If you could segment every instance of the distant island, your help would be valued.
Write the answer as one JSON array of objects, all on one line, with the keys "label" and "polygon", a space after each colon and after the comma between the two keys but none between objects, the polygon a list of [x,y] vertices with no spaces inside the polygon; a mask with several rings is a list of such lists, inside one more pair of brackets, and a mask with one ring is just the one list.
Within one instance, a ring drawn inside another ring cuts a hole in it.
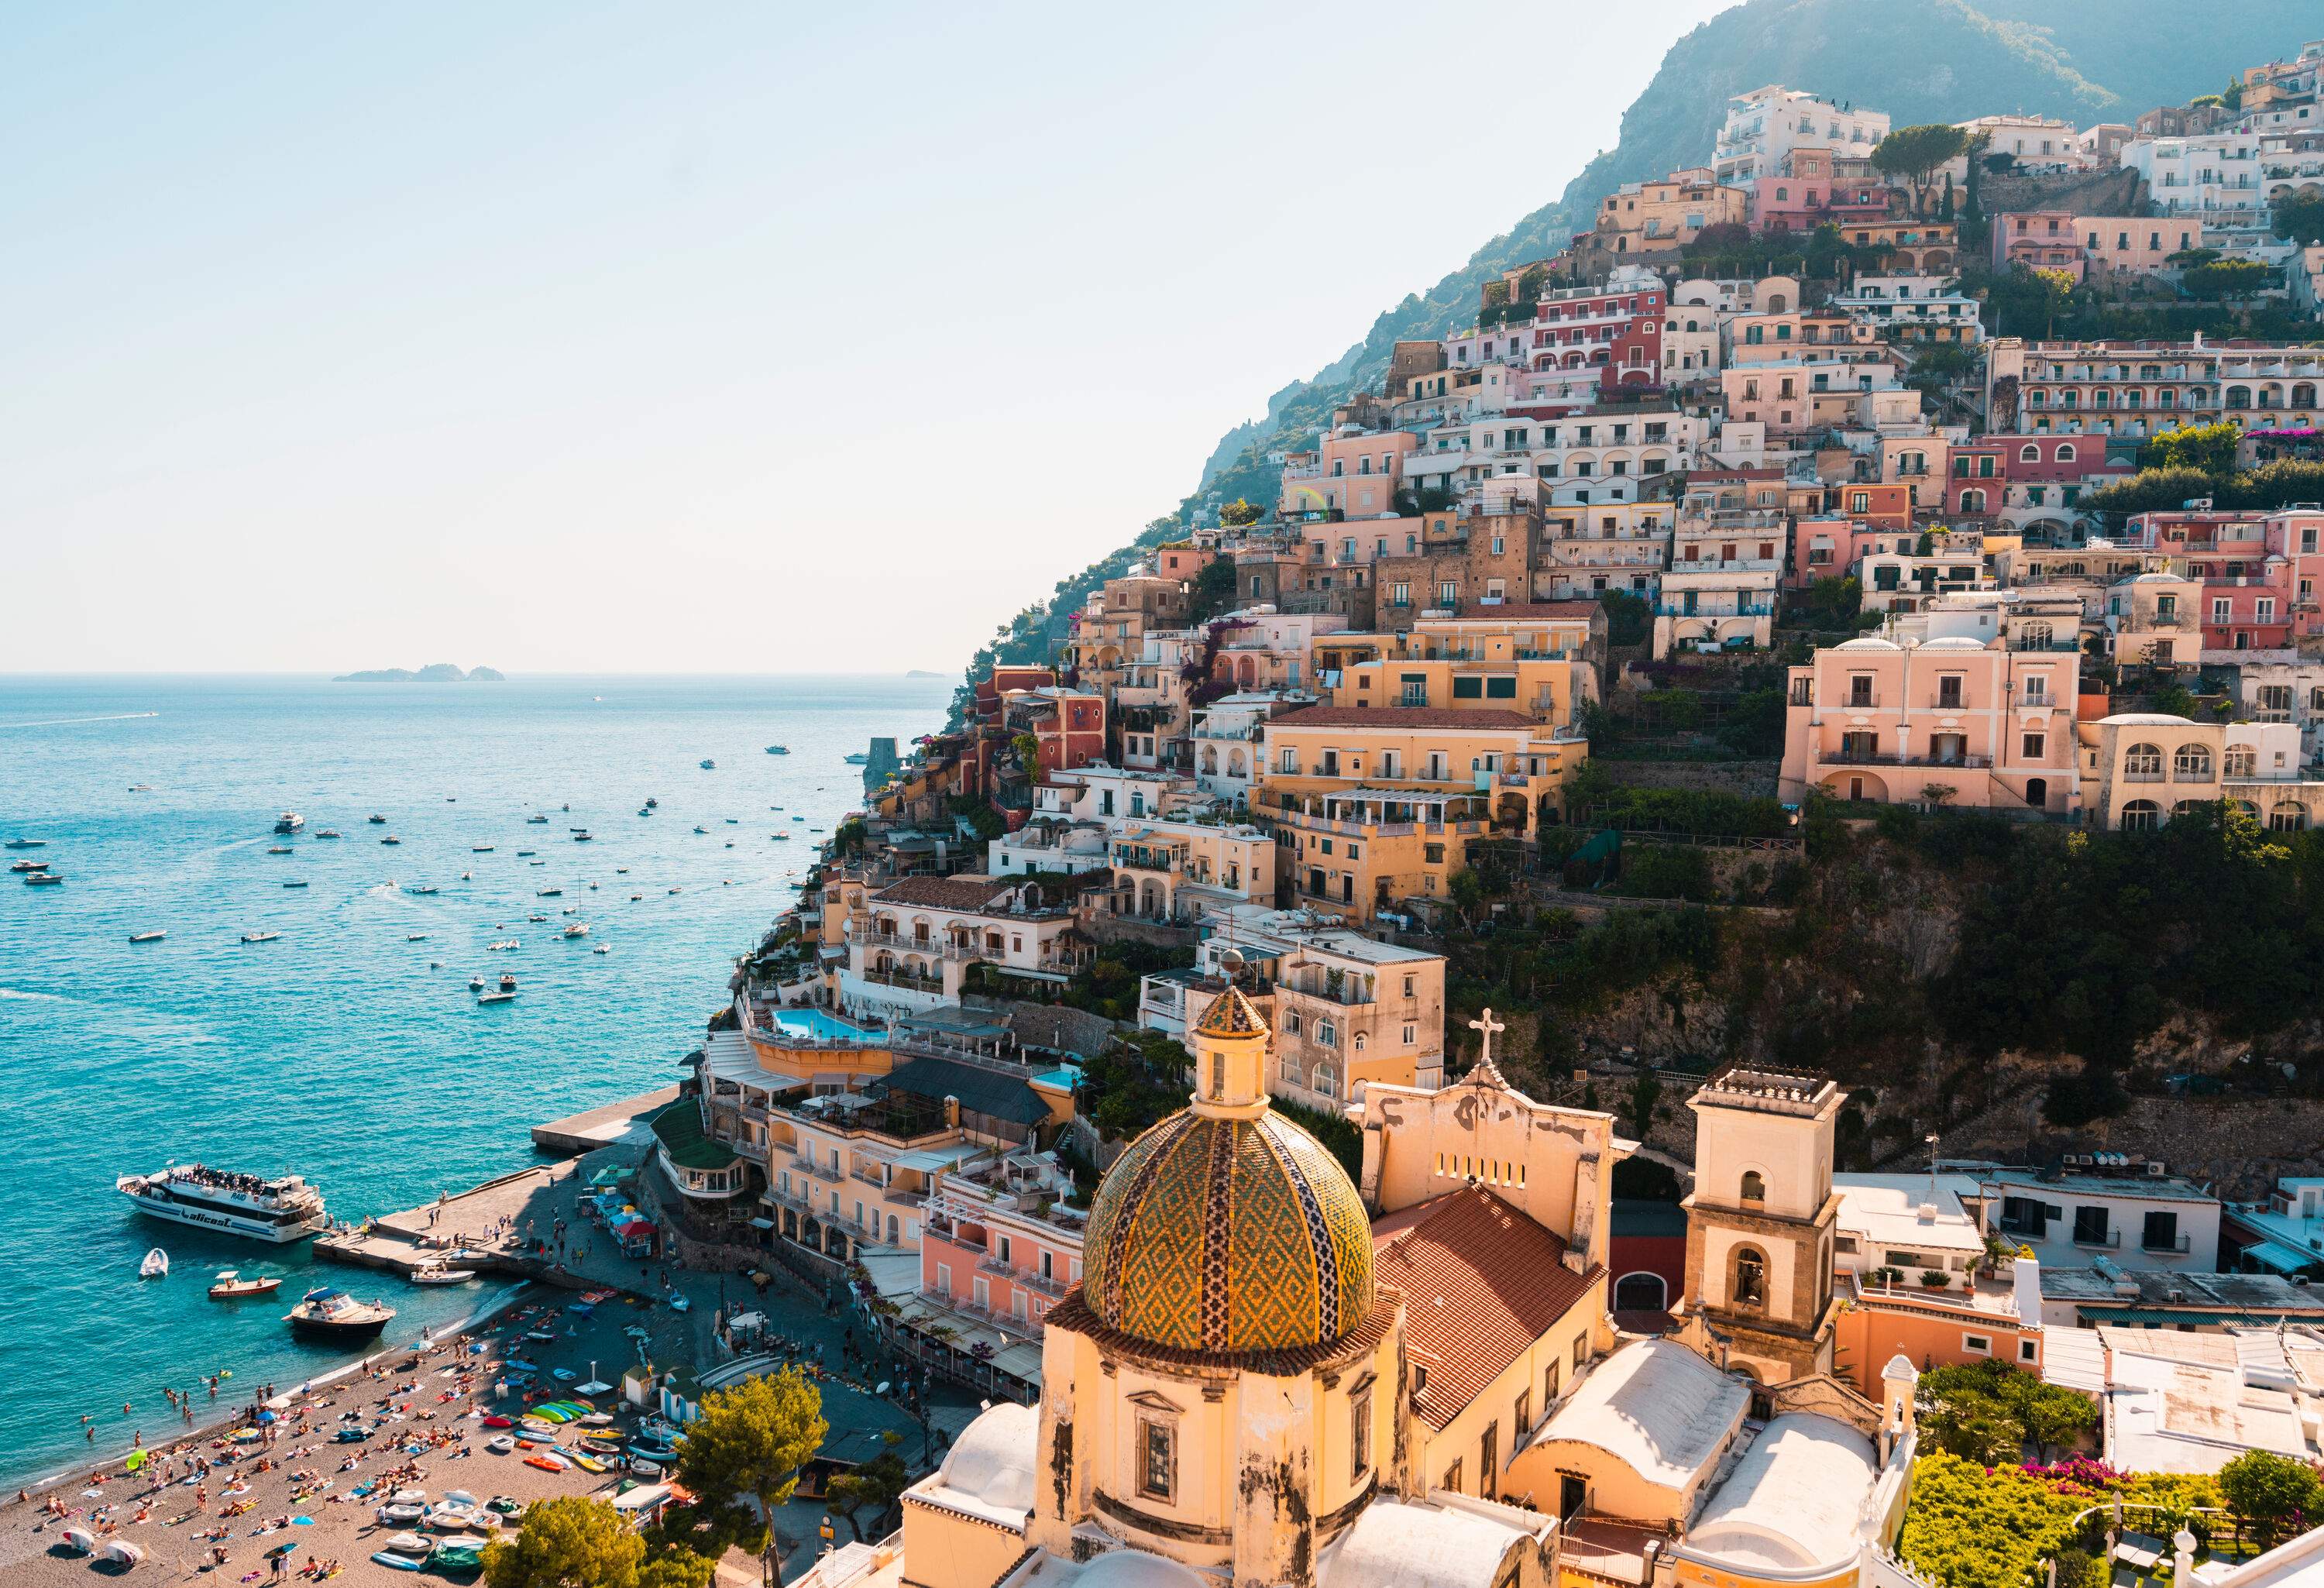
[{"label": "distant island", "polygon": [[908,669],[904,676],[909,679],[940,679],[949,676],[941,672],[926,669]]},{"label": "distant island", "polygon": [[505,682],[503,675],[486,666],[465,671],[455,664],[437,663],[415,670],[399,668],[363,670],[334,678],[334,682],[381,683]]}]

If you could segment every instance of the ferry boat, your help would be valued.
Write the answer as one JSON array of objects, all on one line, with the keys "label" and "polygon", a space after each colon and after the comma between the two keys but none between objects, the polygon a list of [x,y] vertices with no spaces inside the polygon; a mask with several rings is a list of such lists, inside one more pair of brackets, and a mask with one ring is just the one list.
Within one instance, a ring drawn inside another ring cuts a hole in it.
[{"label": "ferry boat", "polygon": [[293,811],[284,811],[280,814],[272,830],[278,834],[294,834],[303,829],[305,822],[301,815]]},{"label": "ferry boat", "polygon": [[364,1304],[341,1290],[322,1287],[309,1292],[285,1317],[294,1335],[343,1343],[375,1339],[395,1315],[394,1310],[378,1303]]},{"label": "ferry boat", "polygon": [[116,1189],[133,1201],[140,1211],[161,1219],[280,1244],[298,1240],[327,1228],[328,1219],[320,1193],[296,1175],[270,1179],[194,1165],[171,1166],[155,1174],[123,1176],[116,1180]]},{"label": "ferry boat", "polygon": [[23,850],[45,846],[47,841],[36,839],[18,837],[7,841],[5,845],[0,846],[9,850]]}]

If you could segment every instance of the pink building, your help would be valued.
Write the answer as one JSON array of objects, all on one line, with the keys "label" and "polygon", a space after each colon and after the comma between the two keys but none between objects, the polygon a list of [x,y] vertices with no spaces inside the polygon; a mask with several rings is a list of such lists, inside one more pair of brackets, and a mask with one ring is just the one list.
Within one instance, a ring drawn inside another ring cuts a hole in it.
[{"label": "pink building", "polygon": [[1404,430],[1372,431],[1345,425],[1323,439],[1316,451],[1287,457],[1282,476],[1281,511],[1287,514],[1338,510],[1350,518],[1370,518],[1393,512],[1395,496],[1403,487],[1403,458],[1417,446],[1417,437]]},{"label": "pink building", "polygon": [[1866,219],[1886,219],[1889,208],[1889,191],[1875,175],[1841,176],[1835,173],[1832,150],[1803,147],[1793,150],[1780,160],[1776,174],[1756,178],[1751,186],[1753,224],[1762,232],[1812,232],[1828,221],[1844,225]]},{"label": "pink building", "polygon": [[1941,803],[1960,808],[2029,808],[2062,816],[2077,808],[2078,767],[2074,731],[2080,660],[2072,650],[2014,649],[2006,639],[1985,641],[1946,630],[1969,625],[1974,613],[1932,612],[1911,620],[1925,638],[1913,643],[1866,635],[1815,652],[1809,664],[1789,669],[1790,694],[1779,799],[1796,803],[1821,795],[1859,803]]},{"label": "pink building", "polygon": [[[967,1335],[969,1349],[947,1353],[964,1360],[928,1362],[952,1377],[997,1389],[1029,1404],[1039,1387],[1039,1340],[1047,1311],[1082,1278],[1084,1216],[1063,1206],[1073,1185],[1050,1155],[1018,1155],[945,1174],[928,1198],[921,1242],[919,1294],[899,1312],[897,1336],[924,1356]],[[947,1326],[949,1335],[930,1328],[932,1323]]]},{"label": "pink building", "polygon": [[1619,266],[1609,276],[1606,287],[1547,292],[1537,301],[1526,351],[1533,371],[1598,369],[1600,388],[1608,392],[1659,385],[1664,309],[1666,295],[1660,277],[1637,266]]},{"label": "pink building", "polygon": [[2031,269],[2062,269],[2080,282],[2093,271],[2151,275],[2173,268],[2166,263],[2170,254],[2202,246],[2200,218],[2196,216],[2137,217],[2080,216],[2062,209],[2008,213],[1994,217],[1990,233],[1991,261],[1997,272],[2021,263]]},{"label": "pink building", "polygon": [[2208,512],[2150,513],[2132,518],[2127,534],[2133,546],[2170,556],[2175,568],[2201,582],[2199,612],[2205,651],[2284,650],[2301,637],[2324,633],[2324,614],[2319,614],[2318,592],[2324,577],[2324,511],[2292,509],[2267,514]]},{"label": "pink building", "polygon": [[1820,579],[1848,577],[1857,572],[1865,556],[1913,551],[1918,540],[1917,531],[1885,522],[1834,514],[1797,517],[1791,531],[1791,556],[1785,587],[1803,592]]},{"label": "pink building", "polygon": [[[1999,517],[2005,509],[2058,510],[2070,518],[2085,492],[2126,474],[2125,469],[2107,464],[2105,436],[2043,432],[2036,434],[1988,434],[1950,448],[1944,505],[1949,515],[1958,518]],[[2044,516],[2041,511],[2032,511],[2028,518]]]}]

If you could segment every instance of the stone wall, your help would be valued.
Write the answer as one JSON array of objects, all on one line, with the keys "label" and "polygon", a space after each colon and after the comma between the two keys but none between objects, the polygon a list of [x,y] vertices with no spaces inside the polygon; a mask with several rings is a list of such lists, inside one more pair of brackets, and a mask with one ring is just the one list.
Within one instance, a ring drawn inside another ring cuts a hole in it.
[{"label": "stone wall", "polygon": [[2037,209],[2062,209],[2078,216],[2126,216],[2142,213],[2147,196],[2137,172],[2126,167],[2094,171],[2052,175],[1997,175],[1987,171],[1980,177],[1979,204],[1986,216]]},{"label": "stone wall", "polygon": [[1776,789],[1781,762],[1775,759],[1716,762],[1608,760],[1594,762],[1616,786],[1727,793],[1745,797],[1773,797]]}]

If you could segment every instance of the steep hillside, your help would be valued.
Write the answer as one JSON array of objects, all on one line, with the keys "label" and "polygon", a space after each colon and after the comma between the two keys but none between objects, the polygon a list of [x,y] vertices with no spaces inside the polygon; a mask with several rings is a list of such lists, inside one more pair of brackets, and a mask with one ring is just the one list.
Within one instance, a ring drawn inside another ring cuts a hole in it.
[{"label": "steep hillside", "polygon": [[1063,615],[1147,548],[1172,535],[1204,494],[1271,501],[1277,478],[1263,455],[1322,422],[1346,392],[1376,383],[1397,339],[1443,336],[1469,320],[1482,281],[1559,248],[1613,188],[1708,158],[1730,96],[1776,82],[1884,108],[1898,125],[2011,111],[2055,115],[2078,123],[2132,119],[2144,109],[2216,89],[2244,67],[2292,53],[2320,27],[2312,0],[2252,0],[2233,8],[2195,7],[2168,0],[1747,0],[1676,41],[1646,88],[1623,115],[1618,143],[1590,162],[1560,195],[1475,251],[1462,266],[1380,314],[1361,337],[1323,369],[1277,390],[1261,417],[1231,429],[1204,462],[1195,494],[1117,552],[1060,581],[1049,597],[1019,612],[971,664],[972,674],[997,660],[1047,660],[1065,637]]}]

